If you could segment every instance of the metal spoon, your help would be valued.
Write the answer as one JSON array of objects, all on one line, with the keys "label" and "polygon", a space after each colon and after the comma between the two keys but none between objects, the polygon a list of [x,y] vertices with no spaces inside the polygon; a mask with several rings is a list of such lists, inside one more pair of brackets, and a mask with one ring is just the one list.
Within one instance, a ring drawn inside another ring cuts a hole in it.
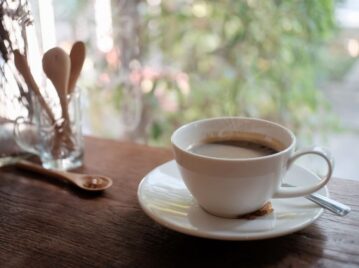
[{"label": "metal spoon", "polygon": [[112,185],[112,180],[108,177],[100,175],[95,175],[81,174],[50,169],[46,169],[41,166],[25,160],[21,160],[15,163],[16,167],[52,177],[67,181],[86,191],[102,191],[108,188]]},{"label": "metal spoon", "polygon": [[[315,193],[305,196],[305,198],[332,212],[336,214],[336,215],[343,216],[347,215],[351,210],[352,209],[348,206],[337,201],[324,196],[316,193]],[[286,187],[294,187],[293,185],[285,183],[281,184]]]}]

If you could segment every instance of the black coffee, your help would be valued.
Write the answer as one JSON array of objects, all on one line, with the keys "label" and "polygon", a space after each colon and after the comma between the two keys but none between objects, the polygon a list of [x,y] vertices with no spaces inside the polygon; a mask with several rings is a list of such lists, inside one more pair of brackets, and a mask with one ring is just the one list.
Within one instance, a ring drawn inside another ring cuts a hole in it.
[{"label": "black coffee", "polygon": [[200,155],[219,158],[236,159],[261,157],[271,155],[276,153],[280,151],[282,146],[273,142],[266,141],[245,139],[241,138],[221,139],[211,139],[195,145],[188,149],[191,152]]}]

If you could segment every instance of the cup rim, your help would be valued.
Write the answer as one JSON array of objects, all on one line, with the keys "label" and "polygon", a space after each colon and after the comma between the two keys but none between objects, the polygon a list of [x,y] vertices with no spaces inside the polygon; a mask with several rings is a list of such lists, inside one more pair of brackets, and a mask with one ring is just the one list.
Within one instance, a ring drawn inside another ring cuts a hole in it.
[{"label": "cup rim", "polygon": [[[214,117],[202,119],[197,120],[189,122],[181,126],[174,131],[171,136],[171,143],[173,147],[185,154],[198,158],[205,160],[211,160],[229,162],[239,162],[256,161],[268,159],[284,154],[293,149],[296,142],[296,138],[293,132],[288,128],[278,123],[271,121],[259,118],[250,117],[234,116],[220,116],[218,117]],[[183,149],[175,143],[174,139],[176,134],[183,129],[193,124],[201,122],[206,122],[211,121],[218,120],[223,118],[224,120],[233,119],[248,120],[262,122],[270,124],[282,129],[287,132],[291,139],[291,144],[284,149],[276,153],[270,155],[257,157],[247,158],[225,158],[209,156],[206,156],[190,152],[190,151]]]}]

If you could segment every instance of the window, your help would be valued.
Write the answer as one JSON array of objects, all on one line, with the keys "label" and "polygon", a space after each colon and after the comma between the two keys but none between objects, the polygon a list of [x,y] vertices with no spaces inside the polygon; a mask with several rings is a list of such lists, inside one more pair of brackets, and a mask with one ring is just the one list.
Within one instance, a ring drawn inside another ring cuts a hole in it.
[{"label": "window", "polygon": [[57,44],[69,51],[74,40],[83,40],[87,47],[87,56],[81,78],[80,84],[84,91],[84,105],[85,133],[105,137],[129,139],[154,145],[168,145],[171,131],[185,122],[205,117],[224,115],[238,115],[264,118],[282,123],[292,129],[299,136],[300,148],[314,143],[326,145],[333,153],[337,163],[335,173],[338,177],[355,178],[359,174],[355,159],[359,159],[359,151],[350,151],[359,146],[359,94],[359,67],[357,59],[359,54],[359,7],[355,1],[342,1],[337,4],[332,0],[288,2],[284,1],[209,1],[189,0],[164,1],[158,0],[136,1],[105,0],[79,1],[31,1],[42,51]]}]

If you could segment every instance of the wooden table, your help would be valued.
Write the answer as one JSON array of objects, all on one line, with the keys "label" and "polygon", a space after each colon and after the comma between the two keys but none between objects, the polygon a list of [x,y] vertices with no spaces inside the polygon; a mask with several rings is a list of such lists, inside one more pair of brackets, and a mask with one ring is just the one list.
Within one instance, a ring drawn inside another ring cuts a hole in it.
[{"label": "wooden table", "polygon": [[0,170],[0,267],[225,267],[260,266],[299,267],[313,266],[328,267],[359,267],[359,182],[334,178],[329,187],[332,197],[351,206],[353,212],[342,218],[326,212],[315,223],[301,231],[287,236],[261,241],[236,242],[209,240],[189,236],[169,230],[159,225],[144,214],[138,203],[136,194],[137,186],[145,174],[158,165],[172,158],[171,150],[93,138],[85,138],[85,167],[79,171],[108,175],[114,179],[114,186],[99,195],[88,194],[62,183],[50,183],[37,175],[7,167]]}]

